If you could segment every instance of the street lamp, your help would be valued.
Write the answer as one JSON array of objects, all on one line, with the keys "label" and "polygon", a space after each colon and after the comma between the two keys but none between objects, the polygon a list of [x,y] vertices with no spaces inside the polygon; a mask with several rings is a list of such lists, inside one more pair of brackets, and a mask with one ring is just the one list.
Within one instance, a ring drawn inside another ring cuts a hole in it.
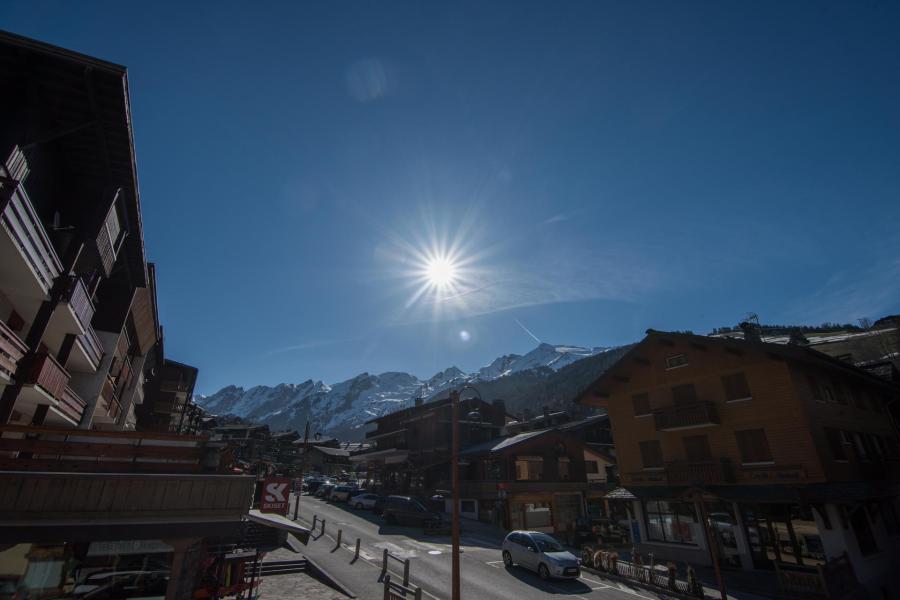
[{"label": "street lamp", "polygon": [[451,584],[451,600],[460,600],[460,570],[459,557],[460,553],[459,542],[460,520],[459,465],[459,403],[461,394],[468,389],[474,392],[476,397],[481,401],[481,396],[477,389],[470,385],[466,385],[458,390],[450,390],[450,397],[451,406],[452,438],[451,474],[452,496],[452,516],[451,531],[452,561]]}]

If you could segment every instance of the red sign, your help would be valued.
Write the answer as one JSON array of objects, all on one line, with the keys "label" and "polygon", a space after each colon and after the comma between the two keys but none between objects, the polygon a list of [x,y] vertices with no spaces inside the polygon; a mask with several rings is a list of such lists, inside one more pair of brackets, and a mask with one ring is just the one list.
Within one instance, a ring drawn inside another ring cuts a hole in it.
[{"label": "red sign", "polygon": [[263,512],[270,512],[279,513],[285,515],[288,513],[289,501],[289,497],[291,489],[291,479],[283,477],[269,477],[264,480],[262,492],[260,500],[260,510]]}]

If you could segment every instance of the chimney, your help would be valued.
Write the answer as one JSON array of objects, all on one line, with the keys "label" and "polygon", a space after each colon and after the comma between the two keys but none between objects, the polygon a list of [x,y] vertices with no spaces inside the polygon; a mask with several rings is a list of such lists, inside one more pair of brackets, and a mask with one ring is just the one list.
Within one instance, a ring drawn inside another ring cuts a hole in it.
[{"label": "chimney", "polygon": [[505,422],[506,408],[504,399],[494,399],[492,402],[492,417],[491,422],[495,425],[502,426]]},{"label": "chimney", "polygon": [[745,341],[756,342],[761,342],[761,334],[759,326],[747,321],[745,321],[738,324],[743,333]]}]

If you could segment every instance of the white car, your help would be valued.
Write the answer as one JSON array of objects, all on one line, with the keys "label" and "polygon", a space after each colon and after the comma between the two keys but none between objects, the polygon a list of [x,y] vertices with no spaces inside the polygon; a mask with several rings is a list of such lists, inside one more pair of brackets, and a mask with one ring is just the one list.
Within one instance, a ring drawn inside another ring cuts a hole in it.
[{"label": "white car", "polygon": [[515,564],[528,568],[537,572],[542,579],[557,578],[574,579],[580,577],[580,570],[579,561],[577,557],[564,549],[556,539],[545,533],[530,531],[514,531],[507,535],[502,544],[502,557],[505,565],[510,568]]},{"label": "white car", "polygon": [[372,509],[379,497],[377,494],[371,493],[363,493],[352,497],[349,501],[350,505],[357,509]]}]

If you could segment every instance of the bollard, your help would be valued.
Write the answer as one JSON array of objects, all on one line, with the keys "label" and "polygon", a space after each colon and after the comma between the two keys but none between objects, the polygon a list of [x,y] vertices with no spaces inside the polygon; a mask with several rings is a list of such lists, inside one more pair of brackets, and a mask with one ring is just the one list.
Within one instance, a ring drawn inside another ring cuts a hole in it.
[{"label": "bollard", "polygon": [[323,518],[321,522],[321,535],[324,535],[325,531],[326,520]]},{"label": "bollard", "polygon": [[390,575],[386,575],[384,578],[384,594],[383,596],[384,600],[388,600],[392,597],[391,590]]},{"label": "bollard", "polygon": [[404,587],[409,585],[409,575],[410,565],[410,561],[407,557],[404,562],[404,566],[403,583]]},{"label": "bollard", "polygon": [[358,560],[360,552],[361,540],[360,538],[357,538],[355,548],[355,552],[354,561]]},{"label": "bollard", "polygon": [[318,515],[314,514],[314,518],[312,524],[311,530],[315,530],[317,523],[317,516]]},{"label": "bollard", "polygon": [[383,557],[382,572],[381,577],[384,578],[387,572],[388,551],[385,547],[385,549],[383,549]]},{"label": "bollard", "polygon": [[340,548],[341,544],[342,536],[342,529],[338,529],[338,534],[336,540],[336,544],[335,549],[336,549]]},{"label": "bollard", "polygon": [[416,587],[415,592],[414,599],[417,600],[422,600],[422,590],[420,587]]},{"label": "bollard", "polygon": [[293,521],[294,520],[296,521],[299,517],[300,494],[299,492],[298,492],[295,498],[294,517]]}]

